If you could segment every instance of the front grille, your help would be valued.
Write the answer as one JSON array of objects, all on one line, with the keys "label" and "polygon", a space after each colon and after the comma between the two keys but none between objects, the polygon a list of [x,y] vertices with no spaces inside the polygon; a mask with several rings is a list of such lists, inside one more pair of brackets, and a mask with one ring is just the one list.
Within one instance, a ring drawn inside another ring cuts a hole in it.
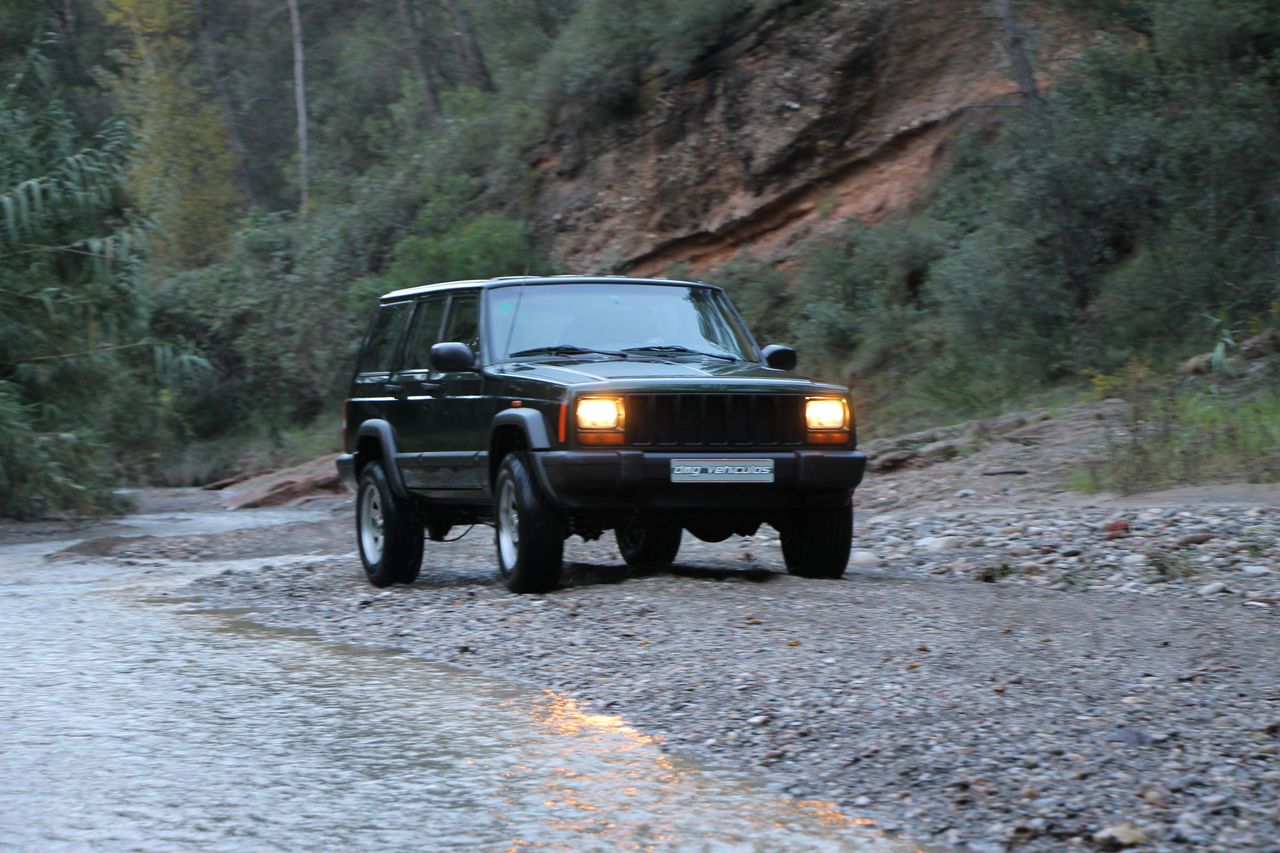
[{"label": "front grille", "polygon": [[795,395],[739,393],[709,394],[687,393],[626,394],[626,444],[639,447],[746,449],[802,445],[804,438],[804,397]]}]

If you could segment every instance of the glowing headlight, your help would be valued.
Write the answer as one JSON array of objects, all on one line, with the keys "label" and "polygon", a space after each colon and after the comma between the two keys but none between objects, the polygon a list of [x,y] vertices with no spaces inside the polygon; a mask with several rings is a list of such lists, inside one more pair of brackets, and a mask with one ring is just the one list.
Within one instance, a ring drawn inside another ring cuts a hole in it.
[{"label": "glowing headlight", "polygon": [[838,398],[811,398],[806,401],[805,413],[807,426],[811,430],[842,430],[848,428],[848,408],[845,400]]},{"label": "glowing headlight", "polygon": [[576,411],[577,426],[582,429],[617,430],[622,428],[624,423],[624,407],[621,399],[607,398],[584,398],[578,401]]}]

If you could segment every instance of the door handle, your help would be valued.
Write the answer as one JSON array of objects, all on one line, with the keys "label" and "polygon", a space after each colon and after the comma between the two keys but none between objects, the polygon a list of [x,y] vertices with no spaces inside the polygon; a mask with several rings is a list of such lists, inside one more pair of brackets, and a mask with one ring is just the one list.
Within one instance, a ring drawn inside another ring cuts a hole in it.
[{"label": "door handle", "polygon": [[404,389],[402,384],[388,383],[384,385],[385,393],[398,395],[402,393]]},{"label": "door handle", "polygon": [[422,392],[430,394],[436,394],[441,393],[444,389],[444,384],[440,382],[422,381],[419,384],[419,388]]}]

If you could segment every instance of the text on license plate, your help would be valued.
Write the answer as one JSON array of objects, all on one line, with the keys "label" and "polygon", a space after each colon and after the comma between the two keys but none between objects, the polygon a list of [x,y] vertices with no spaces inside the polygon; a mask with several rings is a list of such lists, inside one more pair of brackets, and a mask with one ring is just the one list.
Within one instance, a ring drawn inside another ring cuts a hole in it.
[{"label": "text on license plate", "polygon": [[679,483],[684,482],[733,483],[743,482],[774,483],[774,459],[672,459],[671,464],[671,482]]}]

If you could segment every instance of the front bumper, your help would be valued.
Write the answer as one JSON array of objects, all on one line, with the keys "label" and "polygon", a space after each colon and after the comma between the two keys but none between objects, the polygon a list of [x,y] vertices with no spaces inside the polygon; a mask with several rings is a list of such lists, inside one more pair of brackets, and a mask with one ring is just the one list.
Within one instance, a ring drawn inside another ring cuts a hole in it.
[{"label": "front bumper", "polygon": [[[531,454],[540,483],[556,504],[569,510],[722,509],[776,510],[786,508],[847,504],[852,491],[861,482],[866,466],[866,455],[856,450],[806,450],[779,452],[730,453],[649,452],[629,450],[592,450],[549,451]],[[697,458],[748,460],[771,459],[774,464],[774,483],[671,483],[671,460]]]}]

